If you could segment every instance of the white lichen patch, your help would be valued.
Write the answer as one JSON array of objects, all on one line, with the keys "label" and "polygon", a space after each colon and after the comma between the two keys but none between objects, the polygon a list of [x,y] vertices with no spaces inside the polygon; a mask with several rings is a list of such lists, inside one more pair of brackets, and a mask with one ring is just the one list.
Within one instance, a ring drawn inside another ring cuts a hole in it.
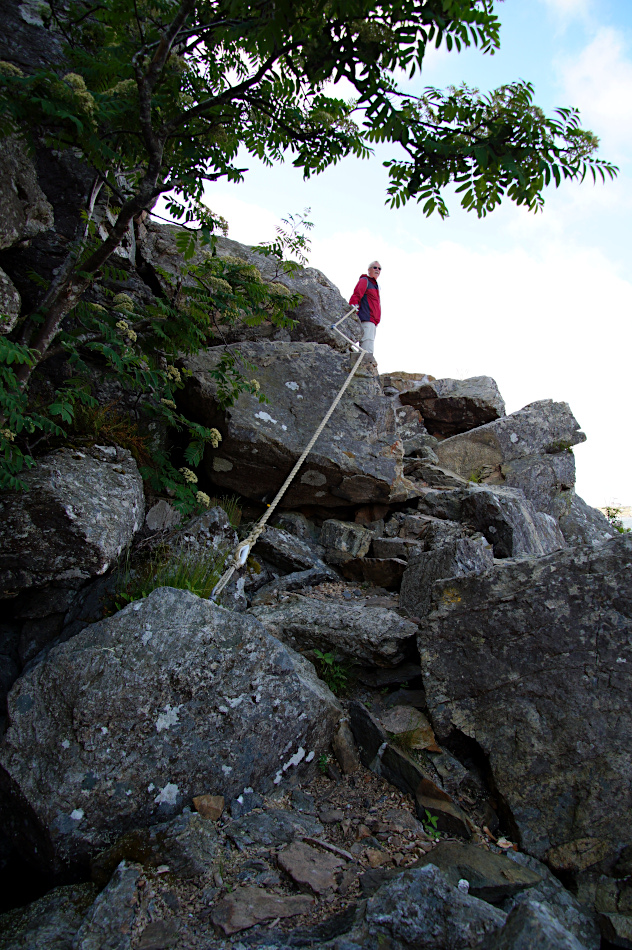
[{"label": "white lichen patch", "polygon": [[299,384],[293,381],[289,381],[285,383],[285,386],[289,389],[295,392],[299,389]]},{"label": "white lichen patch", "polygon": [[287,771],[289,768],[297,766],[305,757],[306,754],[304,748],[301,746],[293,756],[285,763],[283,767],[283,771]]},{"label": "white lichen patch", "polygon": [[164,712],[160,713],[155,724],[157,732],[168,729],[179,722],[179,711],[182,707],[182,705],[172,707],[169,703],[164,707]]},{"label": "white lichen patch", "polygon": [[270,422],[277,425],[277,420],[273,419],[270,414],[264,411],[261,411],[255,414],[255,418],[259,419],[265,422]]},{"label": "white lichen patch", "polygon": [[84,813],[83,809],[79,808],[73,810],[70,816],[72,820],[79,822],[84,818]]},{"label": "white lichen patch", "polygon": [[62,748],[67,749],[71,748],[70,747],[70,742],[68,739],[64,739],[61,743]]},{"label": "white lichen patch", "polygon": [[168,804],[172,805],[176,804],[179,790],[177,784],[171,783],[167,783],[155,798],[154,801],[157,804]]},{"label": "white lichen patch", "polygon": [[222,765],[221,767],[223,772],[225,776],[228,776],[232,771],[232,767],[226,765]]}]

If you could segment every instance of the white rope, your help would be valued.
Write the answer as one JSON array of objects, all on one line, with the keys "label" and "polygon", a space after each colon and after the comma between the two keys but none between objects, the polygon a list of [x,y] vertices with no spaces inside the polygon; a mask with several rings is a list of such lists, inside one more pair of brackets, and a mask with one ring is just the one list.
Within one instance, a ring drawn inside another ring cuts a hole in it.
[{"label": "white rope", "polygon": [[[252,548],[264,530],[268,520],[290,485],[320,435],[324,429],[366,354],[365,350],[361,349],[357,360],[325,416],[272,502],[246,539],[239,544],[228,568],[216,585],[210,599],[215,600],[227,585],[237,569],[244,566]],[[338,328],[338,324],[355,312],[355,308],[330,327],[347,339]],[[357,350],[357,344],[349,340],[353,347]]]}]

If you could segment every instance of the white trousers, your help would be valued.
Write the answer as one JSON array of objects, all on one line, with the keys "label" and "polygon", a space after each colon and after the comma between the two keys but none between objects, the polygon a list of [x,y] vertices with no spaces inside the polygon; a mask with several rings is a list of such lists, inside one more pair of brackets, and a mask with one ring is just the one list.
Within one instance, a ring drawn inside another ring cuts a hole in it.
[{"label": "white trousers", "polygon": [[374,345],[376,333],[376,325],[370,321],[362,321],[361,325],[362,327],[362,337],[359,342],[362,349],[371,354],[374,354]]}]

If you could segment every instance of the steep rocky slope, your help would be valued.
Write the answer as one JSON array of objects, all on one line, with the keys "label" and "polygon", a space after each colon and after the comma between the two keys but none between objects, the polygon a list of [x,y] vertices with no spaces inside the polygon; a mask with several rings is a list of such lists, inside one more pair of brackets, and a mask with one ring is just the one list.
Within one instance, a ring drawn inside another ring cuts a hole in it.
[{"label": "steep rocky slope", "polygon": [[[210,496],[234,493],[243,524],[216,505],[183,523],[170,495],[158,496],[143,482],[134,459],[116,444],[64,445],[40,457],[25,493],[0,496],[0,674],[1,698],[0,787],[3,949],[298,947],[571,948],[632,945],[629,707],[632,543],[575,494],[574,446],[585,439],[568,404],[543,399],[509,415],[492,378],[436,379],[424,372],[380,375],[373,360],[366,360],[287,495],[219,604],[166,583],[127,604],[129,578],[154,556],[194,564],[233,549],[269,504],[342,384],[354,357],[330,329],[347,305],[326,276],[308,267],[289,277],[251,249],[222,238],[217,253],[241,257],[301,296],[292,329],[236,323],[225,341],[185,361],[190,374],[178,397],[197,422],[218,428],[223,440],[198,466],[199,488]],[[33,301],[32,269],[51,275],[74,228],[88,182],[76,160],[38,148],[30,156],[14,138],[1,144],[0,276],[5,330]],[[173,229],[144,217],[120,249],[115,289],[145,303],[165,295],[181,267]],[[34,4],[7,3],[0,56],[26,71],[61,54]],[[218,397],[214,370],[225,347],[253,371],[269,402],[244,394],[228,410]]]}]

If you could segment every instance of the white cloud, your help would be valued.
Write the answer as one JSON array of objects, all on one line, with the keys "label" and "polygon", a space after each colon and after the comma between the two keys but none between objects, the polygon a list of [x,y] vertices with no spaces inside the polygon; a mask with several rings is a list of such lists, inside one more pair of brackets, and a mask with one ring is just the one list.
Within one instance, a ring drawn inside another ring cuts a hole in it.
[{"label": "white cloud", "polygon": [[580,108],[584,125],[591,127],[603,140],[604,146],[623,148],[632,144],[632,62],[627,54],[622,34],[611,27],[601,27],[593,39],[578,56],[566,57],[557,64],[568,100]]},{"label": "white cloud", "polygon": [[545,5],[556,15],[561,19],[568,20],[578,18],[586,18],[590,11],[591,5],[591,0],[544,0]]}]

